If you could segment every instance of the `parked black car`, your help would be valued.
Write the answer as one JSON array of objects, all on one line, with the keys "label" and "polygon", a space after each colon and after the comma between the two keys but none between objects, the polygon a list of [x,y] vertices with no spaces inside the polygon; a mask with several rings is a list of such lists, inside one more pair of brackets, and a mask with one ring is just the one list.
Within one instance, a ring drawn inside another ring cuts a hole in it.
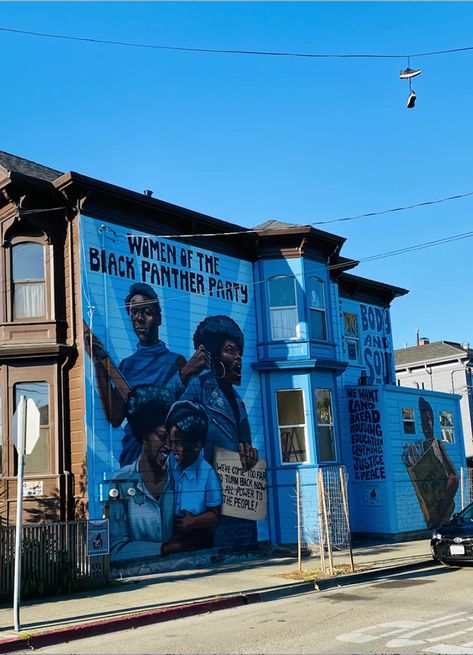
[{"label": "parked black car", "polygon": [[471,503],[460,512],[454,513],[451,519],[446,523],[433,531],[430,545],[433,558],[443,563],[454,564],[459,564],[463,562],[473,562],[473,503]]}]

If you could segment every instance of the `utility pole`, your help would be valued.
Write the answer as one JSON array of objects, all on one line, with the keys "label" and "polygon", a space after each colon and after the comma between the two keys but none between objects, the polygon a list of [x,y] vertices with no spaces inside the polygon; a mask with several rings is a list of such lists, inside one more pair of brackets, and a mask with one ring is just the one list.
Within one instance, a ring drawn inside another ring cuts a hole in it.
[{"label": "utility pole", "polygon": [[23,494],[24,460],[26,439],[27,413],[27,401],[25,397],[21,395],[17,411],[17,449],[18,459],[17,482],[16,520],[15,539],[14,580],[13,612],[14,616],[14,628],[16,632],[20,632],[20,611],[19,606],[21,590],[21,562],[22,528]]}]

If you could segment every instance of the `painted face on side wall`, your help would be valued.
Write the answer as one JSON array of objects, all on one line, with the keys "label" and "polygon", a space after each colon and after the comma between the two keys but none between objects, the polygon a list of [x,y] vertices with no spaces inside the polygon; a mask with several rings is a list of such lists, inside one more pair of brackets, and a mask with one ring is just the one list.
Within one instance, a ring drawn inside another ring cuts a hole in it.
[{"label": "painted face on side wall", "polygon": [[139,340],[142,345],[150,345],[158,341],[159,327],[161,323],[161,317],[157,305],[145,296],[137,294],[131,298],[129,308],[133,328]]},{"label": "painted face on side wall", "polygon": [[224,379],[231,384],[239,386],[241,385],[242,373],[242,353],[241,351],[233,340],[225,340],[220,350],[220,360],[225,368],[225,374]]},{"label": "painted face on side wall", "polygon": [[164,425],[158,425],[150,432],[143,436],[143,451],[145,456],[151,464],[156,465],[160,468],[164,468],[166,460],[170,451],[168,441],[168,435]]}]

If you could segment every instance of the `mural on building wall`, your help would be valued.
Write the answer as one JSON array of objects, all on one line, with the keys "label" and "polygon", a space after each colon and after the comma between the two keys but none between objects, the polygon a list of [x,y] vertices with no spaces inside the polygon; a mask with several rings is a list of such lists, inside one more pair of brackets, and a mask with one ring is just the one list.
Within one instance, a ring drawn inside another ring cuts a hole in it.
[{"label": "mural on building wall", "polygon": [[96,491],[103,479],[107,482],[101,501],[107,503],[110,520],[111,554],[114,560],[163,555],[215,546],[241,547],[257,541],[256,520],[266,518],[266,463],[261,457],[262,443],[253,444],[252,429],[262,436],[259,385],[256,375],[243,367],[243,354],[255,360],[256,342],[251,263],[170,242],[138,235],[119,234],[118,229],[82,216],[81,223],[83,238],[84,339],[91,365],[86,367],[87,395],[88,457],[94,460],[89,468],[89,493],[91,500],[91,515],[103,512]]},{"label": "mural on building wall", "polygon": [[389,313],[390,310],[370,305],[360,304],[361,328],[361,348],[364,365],[366,366],[366,385],[381,384],[391,384],[395,383],[394,371],[392,358],[391,333],[391,327]]},{"label": "mural on building wall", "polygon": [[354,479],[358,481],[367,481],[386,479],[384,456],[383,434],[381,420],[379,389],[361,386],[347,388],[350,428],[354,473]]},{"label": "mural on building wall", "polygon": [[457,491],[459,482],[456,470],[441,441],[435,438],[434,429],[434,415],[433,410],[429,402],[420,396],[419,401],[419,410],[424,440],[417,440],[404,446],[403,459],[410,477],[426,523],[427,528],[435,528],[450,518],[454,510],[454,498]]}]

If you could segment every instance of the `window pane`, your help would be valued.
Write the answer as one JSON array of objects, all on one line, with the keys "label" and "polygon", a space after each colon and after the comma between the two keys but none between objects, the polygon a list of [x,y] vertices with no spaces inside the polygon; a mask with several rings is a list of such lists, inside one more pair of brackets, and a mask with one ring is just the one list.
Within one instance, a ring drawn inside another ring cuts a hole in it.
[{"label": "window pane", "polygon": [[28,242],[19,244],[12,247],[12,274],[14,282],[30,280],[44,280],[45,276],[44,271],[44,246],[37,243]]},{"label": "window pane", "polygon": [[344,312],[344,325],[345,335],[349,337],[353,337],[358,338],[358,326],[357,315],[352,313],[348,313]]},{"label": "window pane", "polygon": [[271,309],[271,331],[273,340],[289,339],[297,337],[297,309]]},{"label": "window pane", "polygon": [[414,412],[413,408],[402,408],[402,415],[404,420],[409,420],[413,421],[414,419]]},{"label": "window pane", "polygon": [[441,426],[449,427],[453,427],[453,413],[451,412],[445,411],[441,411],[440,416],[440,420]]},{"label": "window pane", "polygon": [[326,332],[325,311],[311,310],[310,313],[310,326],[311,334],[312,338],[322,340],[326,340]]},{"label": "window pane", "polygon": [[335,453],[333,434],[333,430],[331,426],[323,426],[319,425],[318,428],[319,458],[321,462],[332,461],[336,460]]},{"label": "window pane", "polygon": [[449,428],[441,428],[442,438],[442,440],[448,443],[454,443],[454,433],[453,429]]},{"label": "window pane", "polygon": [[454,427],[453,418],[453,413],[446,411],[440,411],[441,436],[442,440],[449,443],[454,443],[454,432],[453,425]]},{"label": "window pane", "polygon": [[319,462],[333,461],[336,459],[335,450],[333,424],[333,418],[331,396],[331,391],[328,389],[316,389],[316,405],[317,431]]},{"label": "window pane", "polygon": [[316,278],[310,278],[310,289],[309,306],[312,308],[317,308],[321,309],[325,308],[324,293],[323,282]]},{"label": "window pane", "polygon": [[14,283],[13,288],[13,318],[17,319],[41,317],[45,317],[45,287],[44,282],[23,282],[21,283]]},{"label": "window pane", "polygon": [[358,341],[353,339],[346,339],[347,356],[349,360],[350,361],[354,362],[358,362],[359,357],[358,356]]},{"label": "window pane", "polygon": [[404,434],[414,434],[416,433],[415,428],[415,422],[405,421],[403,425],[404,430]]},{"label": "window pane", "polygon": [[50,444],[49,413],[49,385],[45,382],[36,382],[28,383],[24,383],[16,384],[14,388],[14,399],[16,408],[21,396],[33,399],[39,411],[40,417],[40,436],[31,454],[25,456],[25,473],[48,473],[50,468],[49,462]]},{"label": "window pane", "polygon": [[295,283],[293,277],[280,277],[269,280],[269,287],[270,307],[274,308],[277,307],[293,307],[296,305],[295,294]]},{"label": "window pane", "polygon": [[18,319],[42,317],[46,316],[45,307],[45,282],[44,245],[29,242],[18,244],[12,247],[13,309],[13,320]]},{"label": "window pane", "polygon": [[318,423],[329,424],[333,423],[332,417],[332,413],[330,391],[326,389],[317,389],[316,392],[316,405],[317,419]]},{"label": "window pane", "polygon": [[305,429],[302,427],[293,427],[295,428],[280,429],[280,438],[281,444],[282,460],[284,463],[299,462],[306,462],[305,433]]},{"label": "window pane", "polygon": [[290,390],[286,391],[276,391],[277,400],[278,426],[291,425],[304,425],[305,421],[303,399],[303,394],[302,390]]},{"label": "window pane", "polygon": [[50,432],[49,428],[41,428],[39,438],[35,445],[30,455],[26,454],[25,459],[24,472],[28,474],[43,473],[49,472],[49,454],[50,450],[49,437]]}]

